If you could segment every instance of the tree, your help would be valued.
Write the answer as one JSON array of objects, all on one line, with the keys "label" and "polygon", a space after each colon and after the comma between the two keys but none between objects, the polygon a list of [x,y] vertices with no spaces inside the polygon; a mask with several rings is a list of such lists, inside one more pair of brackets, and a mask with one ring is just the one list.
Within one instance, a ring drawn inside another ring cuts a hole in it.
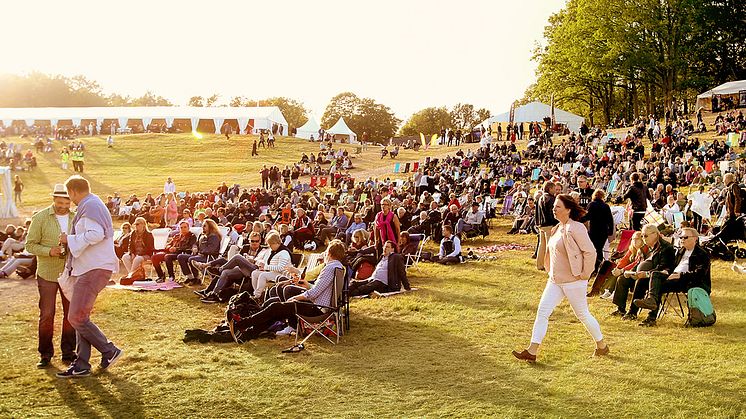
[{"label": "tree", "polygon": [[385,142],[394,135],[401,121],[395,117],[390,108],[369,98],[360,98],[350,92],[344,92],[332,98],[326,108],[321,121],[322,127],[332,127],[339,118],[344,118],[350,129],[360,137],[364,131],[368,134],[370,141],[381,143]]},{"label": "tree", "polygon": [[277,106],[283,114],[289,125],[296,128],[301,126],[308,121],[307,111],[302,102],[296,101],[296,100],[284,97],[274,97],[258,101],[260,102],[260,106]]},{"label": "tree", "polygon": [[449,128],[454,126],[452,115],[445,107],[430,107],[421,110],[412,115],[406,123],[401,128],[400,135],[418,135],[422,132],[426,136],[439,133],[443,129]]},{"label": "tree", "polygon": [[356,111],[356,108],[360,99],[353,93],[349,92],[345,92],[339,94],[332,98],[326,108],[321,121],[321,127],[330,127],[334,125],[340,117],[344,118],[349,123]]},{"label": "tree", "polygon": [[204,98],[201,96],[194,96],[189,99],[187,106],[201,107],[205,106],[204,103]]},{"label": "tree", "polygon": [[489,110],[482,108],[478,110],[475,110],[474,106],[470,104],[463,104],[459,103],[453,107],[450,113],[453,124],[452,126],[448,126],[447,129],[452,127],[464,131],[466,131],[478,125],[485,120],[491,115]]},{"label": "tree", "polygon": [[155,95],[152,91],[147,91],[142,97],[136,98],[131,101],[129,106],[172,106],[172,103],[165,98]]},{"label": "tree", "polygon": [[215,104],[219,99],[220,95],[216,93],[217,94],[214,94],[205,99],[205,105],[206,107],[210,107],[215,106]]}]

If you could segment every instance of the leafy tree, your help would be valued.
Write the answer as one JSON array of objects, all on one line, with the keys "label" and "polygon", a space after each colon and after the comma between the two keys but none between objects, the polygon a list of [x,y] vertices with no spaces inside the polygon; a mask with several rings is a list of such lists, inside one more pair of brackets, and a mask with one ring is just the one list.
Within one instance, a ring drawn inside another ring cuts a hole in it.
[{"label": "leafy tree", "polygon": [[205,106],[204,103],[204,98],[201,96],[194,96],[189,99],[189,100],[187,104],[188,106],[201,107]]},{"label": "leafy tree", "polygon": [[274,97],[258,101],[260,102],[260,106],[277,106],[281,111],[291,127],[300,127],[308,121],[307,110],[301,102],[285,97]]},{"label": "leafy tree", "polygon": [[147,91],[143,96],[134,99],[130,101],[130,106],[172,106],[172,103],[165,98],[161,96],[155,95],[152,91]]},{"label": "leafy tree", "polygon": [[360,137],[365,131],[371,141],[382,143],[394,136],[401,121],[395,116],[389,107],[375,102],[373,99],[357,97],[354,93],[344,92],[332,98],[322,117],[321,125],[328,128],[334,125],[339,118],[344,118],[350,129]]},{"label": "leafy tree", "polygon": [[430,107],[421,110],[412,115],[406,123],[402,126],[400,131],[401,135],[419,135],[420,132],[427,136],[439,133],[442,129],[449,128],[454,126],[452,114],[444,107],[434,108],[436,107]]}]

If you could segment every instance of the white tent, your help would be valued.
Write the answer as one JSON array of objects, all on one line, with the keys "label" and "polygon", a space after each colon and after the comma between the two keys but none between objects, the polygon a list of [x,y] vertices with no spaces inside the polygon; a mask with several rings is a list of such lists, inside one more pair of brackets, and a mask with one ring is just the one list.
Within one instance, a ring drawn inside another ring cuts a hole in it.
[{"label": "white tent", "polygon": [[2,197],[0,200],[0,218],[13,218],[18,216],[18,212],[14,202],[13,189],[13,185],[11,177],[11,171],[9,167],[0,167],[0,189],[2,193]]},{"label": "white tent", "polygon": [[308,121],[302,126],[297,129],[295,137],[299,138],[310,139],[312,135],[318,141],[318,133],[320,129],[320,126],[314,116],[309,116]]},{"label": "white tent", "polygon": [[0,108],[0,119],[7,128],[15,121],[23,121],[29,126],[39,121],[50,121],[54,126],[62,120],[71,120],[74,125],[80,125],[83,120],[95,120],[99,128],[105,119],[116,120],[120,127],[124,127],[132,120],[140,120],[145,125],[155,119],[164,119],[168,127],[172,126],[175,119],[189,119],[194,130],[200,120],[213,120],[215,127],[215,132],[219,133],[224,121],[228,119],[236,119],[242,133],[251,125],[253,134],[262,129],[271,129],[273,124],[277,124],[283,127],[283,135],[288,135],[288,124],[279,108],[275,106],[267,107],[222,107],[154,106],[152,107],[70,107],[48,108]]},{"label": "white tent", "polygon": [[341,118],[334,124],[334,126],[326,130],[327,133],[332,134],[336,138],[340,137],[343,138],[346,136],[350,143],[357,143],[357,135],[348,127],[343,118],[339,117]]},{"label": "white tent", "polygon": [[[519,107],[514,110],[514,123],[523,123],[538,122],[542,123],[545,117],[551,118],[551,106],[535,101]],[[555,107],[555,123],[565,124],[571,131],[578,132],[580,127],[584,120],[583,116],[579,116]],[[482,124],[485,128],[495,123],[505,123],[510,122],[510,112],[506,112],[486,119]]]},{"label": "white tent", "polygon": [[738,107],[746,106],[746,80],[739,80],[725,83],[698,95],[696,104],[697,108],[703,108],[707,110],[712,110],[712,98],[717,97],[720,99],[727,97]]}]

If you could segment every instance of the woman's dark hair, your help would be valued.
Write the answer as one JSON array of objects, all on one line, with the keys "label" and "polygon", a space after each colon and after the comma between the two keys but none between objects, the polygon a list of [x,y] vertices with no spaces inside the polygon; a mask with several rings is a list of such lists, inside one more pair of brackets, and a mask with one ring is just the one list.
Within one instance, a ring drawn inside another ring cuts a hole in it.
[{"label": "woman's dark hair", "polygon": [[587,211],[581,207],[579,203],[574,200],[569,194],[560,194],[555,198],[561,201],[565,208],[566,208],[570,211],[569,214],[570,219],[576,221],[580,221]]}]

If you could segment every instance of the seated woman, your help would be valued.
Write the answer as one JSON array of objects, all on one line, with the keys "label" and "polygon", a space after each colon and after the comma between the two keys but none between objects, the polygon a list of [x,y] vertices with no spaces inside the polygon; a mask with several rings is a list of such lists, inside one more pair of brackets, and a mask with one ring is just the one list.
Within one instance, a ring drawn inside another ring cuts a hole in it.
[{"label": "seated woman", "polygon": [[257,269],[251,272],[251,279],[254,297],[260,300],[264,294],[267,283],[274,283],[279,275],[284,271],[286,267],[291,265],[291,255],[289,249],[282,245],[280,235],[276,231],[272,231],[267,235],[266,242],[270,248],[270,252],[264,252],[264,257],[256,262]]},{"label": "seated woman", "polygon": [[[406,231],[402,231],[399,236],[398,245],[399,249],[401,249],[399,253],[406,258],[407,256],[416,254],[418,250],[419,245],[421,236],[416,234],[412,236]],[[414,237],[418,238],[416,241]]]},{"label": "seated woman", "polygon": [[304,244],[314,237],[314,233],[313,226],[310,219],[306,214],[305,210],[301,208],[296,208],[296,218],[292,221],[294,247],[299,248],[303,248]]},{"label": "seated woman", "polygon": [[[322,315],[322,310],[319,306],[330,306],[335,302],[331,301],[332,291],[335,281],[335,269],[344,269],[341,261],[345,255],[345,248],[343,243],[337,239],[330,243],[327,253],[325,265],[314,285],[307,289],[308,283],[302,280],[298,282],[299,287],[294,287],[287,289],[284,295],[289,297],[284,302],[278,301],[273,301],[260,311],[251,316],[237,320],[229,319],[229,325],[238,343],[245,339],[255,337],[278,321],[286,321],[291,328],[297,327],[297,321],[296,314],[307,316]],[[289,296],[292,292],[297,292],[297,295]],[[312,304],[298,304],[298,303],[307,302]]]},{"label": "seated woman", "polygon": [[152,234],[149,230],[145,218],[139,217],[134,220],[134,230],[130,235],[128,251],[122,257],[122,261],[128,273],[131,273],[139,267],[145,260],[149,260],[154,252],[154,239]]},{"label": "seated woman", "polygon": [[604,291],[600,297],[603,299],[609,299],[613,298],[614,290],[616,286],[616,282],[619,276],[628,271],[635,271],[639,263],[644,260],[649,250],[644,241],[641,231],[636,231],[631,238],[629,249],[623,257],[617,262],[616,267],[612,268],[611,275],[604,282],[602,288]]},{"label": "seated woman", "polygon": [[184,285],[201,284],[201,280],[199,277],[199,272],[192,262],[206,262],[209,257],[217,257],[219,253],[222,236],[216,223],[212,220],[208,219],[203,227],[203,233],[199,239],[195,249],[193,248],[192,253],[181,254],[176,257],[178,261],[182,272],[186,277]]},{"label": "seated woman", "polygon": [[[315,219],[312,222],[312,230],[315,232],[320,232],[327,227],[328,221],[324,212],[320,210],[317,211]],[[317,234],[307,243],[304,245],[304,249],[312,251],[324,245],[324,242],[320,236],[320,234]]]},{"label": "seated woman", "polygon": [[526,205],[522,207],[521,212],[516,217],[511,229],[506,234],[525,234],[529,233],[534,222],[535,211],[536,207],[533,197],[528,197]]},{"label": "seated woman", "polygon": [[129,241],[131,233],[132,228],[130,222],[124,222],[121,227],[121,233],[118,238],[114,239],[114,244],[116,256],[121,259],[124,254],[128,251],[129,247]]},{"label": "seated woman", "polygon": [[191,254],[192,249],[197,240],[196,236],[189,230],[189,226],[186,221],[182,221],[179,225],[179,234],[169,238],[163,251],[156,253],[152,256],[152,263],[157,275],[157,282],[162,282],[166,279],[161,264],[165,261],[168,274],[168,281],[175,281],[174,264],[179,254]]}]

